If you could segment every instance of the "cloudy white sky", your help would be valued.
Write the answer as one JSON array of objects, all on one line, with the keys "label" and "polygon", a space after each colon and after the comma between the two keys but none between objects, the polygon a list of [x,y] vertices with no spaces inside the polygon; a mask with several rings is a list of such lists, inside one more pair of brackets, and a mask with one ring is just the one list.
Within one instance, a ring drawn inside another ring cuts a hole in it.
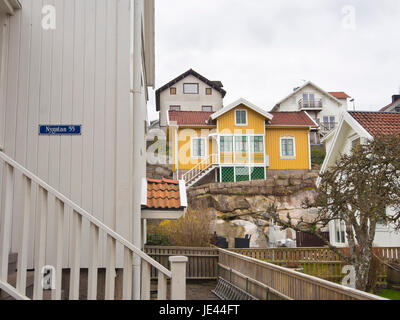
[{"label": "cloudy white sky", "polygon": [[[182,73],[192,68],[209,79],[222,81],[227,92],[225,106],[241,96],[268,110],[305,80],[310,80],[327,91],[344,91],[356,99],[356,110],[376,110],[391,102],[391,96],[400,90],[400,0],[200,0],[156,0],[156,89]],[[151,120],[158,118],[154,104],[154,91],[150,91]],[[355,20],[351,20],[353,7]]]}]

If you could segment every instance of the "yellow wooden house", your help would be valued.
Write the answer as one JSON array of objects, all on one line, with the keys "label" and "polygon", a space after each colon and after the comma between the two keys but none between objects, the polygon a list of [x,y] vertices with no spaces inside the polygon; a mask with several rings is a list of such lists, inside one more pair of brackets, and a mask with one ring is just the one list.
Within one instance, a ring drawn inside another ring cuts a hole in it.
[{"label": "yellow wooden house", "polygon": [[169,111],[168,118],[168,133],[173,159],[173,170],[176,178],[185,180],[188,186],[192,186],[204,179],[208,179],[208,181],[233,182],[266,179],[267,171],[278,170],[311,170],[310,130],[319,126],[305,111],[293,112],[277,112],[269,113],[244,99],[239,100],[223,108],[217,112],[179,111]]}]

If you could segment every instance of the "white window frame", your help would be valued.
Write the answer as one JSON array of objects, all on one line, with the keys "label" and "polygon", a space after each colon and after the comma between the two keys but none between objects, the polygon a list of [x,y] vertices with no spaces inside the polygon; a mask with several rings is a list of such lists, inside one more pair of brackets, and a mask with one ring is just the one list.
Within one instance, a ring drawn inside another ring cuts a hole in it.
[{"label": "white window frame", "polygon": [[[200,88],[199,87],[199,83],[184,83],[183,86],[183,94],[185,94],[198,95],[199,93]],[[197,92],[195,92],[197,93],[185,92],[185,86],[187,85],[196,85],[197,87]]]},{"label": "white window frame", "polygon": [[[296,140],[294,136],[281,136],[280,139],[280,158],[283,159],[288,160],[292,160],[296,159]],[[282,140],[287,140],[289,139],[293,140],[293,151],[294,155],[292,156],[285,156],[283,155],[282,144]]]},{"label": "white window frame", "polygon": [[[265,153],[265,135],[260,134],[250,135],[250,152],[253,153]],[[257,137],[261,137],[263,141],[262,142],[262,151],[255,151],[254,148],[255,147],[254,138],[256,138]],[[253,145],[251,141],[253,137]]]},{"label": "white window frame", "polygon": [[[248,110],[244,109],[236,109],[235,112],[235,126],[242,127],[247,127],[248,125]],[[244,111],[246,116],[246,123],[244,124],[238,124],[237,121],[237,112],[239,111]]]},{"label": "white window frame", "polygon": [[[347,246],[348,242],[347,241],[346,227],[345,225],[343,226],[344,222],[343,220],[339,219],[334,219],[336,220],[332,220],[332,233],[334,234],[330,234],[331,242],[333,244],[340,247],[341,246]],[[339,241],[337,241],[337,232],[339,232]],[[337,224],[339,224],[339,229],[337,229]],[[342,231],[343,233],[344,239],[342,239]],[[342,225],[344,229],[345,230],[340,229],[342,228]]]},{"label": "white window frame", "polygon": [[[169,107],[169,111],[171,111],[180,112],[181,110],[181,106],[179,105],[170,105]],[[179,108],[179,110],[172,110],[175,108]]]},{"label": "white window frame", "polygon": [[[222,153],[234,153],[235,145],[234,147],[235,139],[235,135],[220,135],[219,146],[219,152]],[[224,151],[220,150],[222,149],[222,144],[223,146],[221,139],[222,138],[231,138],[232,140],[231,149],[233,150],[229,151],[225,151],[224,149]]]},{"label": "white window frame", "polygon": [[[203,105],[202,108],[202,112],[213,112],[213,108],[214,110],[213,106],[209,105]],[[211,108],[211,110],[209,111],[205,111],[204,108]]]},{"label": "white window frame", "polygon": [[[208,151],[208,146],[207,137],[197,136],[193,136],[192,138],[191,136],[191,141],[190,150],[191,158],[194,159],[204,159],[208,156],[207,149]],[[193,153],[194,150],[193,143],[194,140],[201,140],[199,139],[204,140],[204,145],[205,149],[204,152],[204,156],[195,156]]]}]

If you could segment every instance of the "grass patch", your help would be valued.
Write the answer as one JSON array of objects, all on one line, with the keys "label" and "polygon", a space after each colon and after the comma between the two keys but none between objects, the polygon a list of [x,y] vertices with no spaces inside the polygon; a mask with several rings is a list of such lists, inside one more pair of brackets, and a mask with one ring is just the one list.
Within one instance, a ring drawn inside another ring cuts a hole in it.
[{"label": "grass patch", "polygon": [[377,294],[378,296],[392,300],[400,300],[400,291],[393,290],[389,289],[384,289],[386,290],[379,291]]}]

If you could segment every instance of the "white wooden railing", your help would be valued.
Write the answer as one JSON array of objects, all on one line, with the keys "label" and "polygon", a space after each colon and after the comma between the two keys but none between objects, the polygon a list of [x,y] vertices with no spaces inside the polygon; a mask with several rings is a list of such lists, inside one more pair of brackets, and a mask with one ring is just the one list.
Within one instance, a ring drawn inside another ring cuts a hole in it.
[{"label": "white wooden railing", "polygon": [[199,175],[206,171],[213,166],[213,165],[218,164],[218,155],[214,154],[207,156],[203,161],[198,164],[192,169],[183,175],[182,178],[186,183],[188,185],[194,181]]},{"label": "white wooden railing", "polygon": [[[171,271],[167,269],[93,216],[6,155],[0,151],[0,162],[3,166],[3,173],[0,215],[0,289],[16,299],[27,299],[26,292],[26,281],[30,225],[35,223],[34,238],[34,273],[33,300],[43,300],[42,270],[46,261],[46,242],[48,231],[52,226],[47,227],[48,214],[54,214],[48,211],[48,204],[51,199],[55,200],[55,240],[56,255],[55,276],[56,282],[51,299],[60,301],[62,290],[61,286],[64,239],[64,235],[67,230],[64,225],[64,215],[72,214],[72,225],[69,229],[69,237],[73,243],[70,251],[71,261],[69,289],[69,300],[79,300],[80,265],[82,226],[84,220],[89,226],[89,248],[88,289],[87,296],[88,300],[97,300],[97,293],[99,256],[99,232],[106,234],[107,244],[107,258],[105,288],[105,300],[113,300],[115,296],[116,244],[122,245],[124,254],[122,299],[127,300],[132,300],[132,277],[133,259],[136,254],[141,260],[142,275],[141,284],[141,299],[150,300],[151,265],[158,271],[158,300],[165,300],[167,296],[167,279],[171,278],[171,300],[184,300],[186,295],[185,286],[185,277],[186,257],[171,257]],[[19,230],[19,242],[16,288],[8,282],[8,259],[10,251],[14,194],[20,194],[23,198],[22,223]],[[37,200],[36,221],[31,221],[32,210],[31,205],[32,190],[37,187]],[[23,184],[21,190],[16,190],[15,178],[17,174],[22,175]]]}]

